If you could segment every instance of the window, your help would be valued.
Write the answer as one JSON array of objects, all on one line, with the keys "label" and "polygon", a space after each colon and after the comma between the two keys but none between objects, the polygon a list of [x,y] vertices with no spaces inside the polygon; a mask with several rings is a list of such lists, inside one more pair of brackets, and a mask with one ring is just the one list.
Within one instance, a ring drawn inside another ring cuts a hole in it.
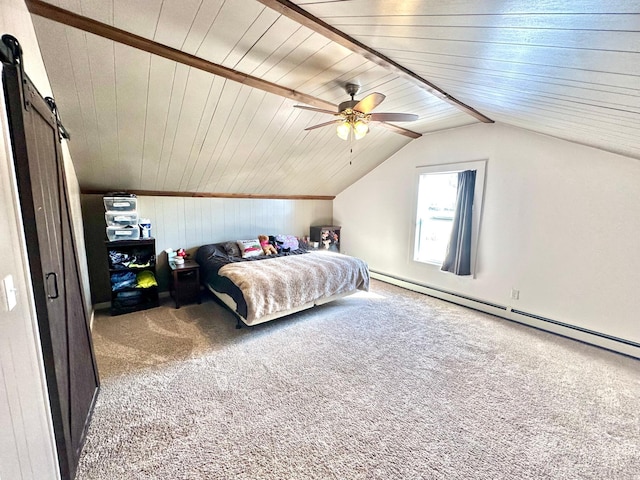
[{"label": "window", "polygon": [[414,259],[415,261],[442,264],[444,259],[451,232],[456,201],[457,189],[457,172],[445,173],[422,174],[419,178]]},{"label": "window", "polygon": [[466,170],[476,170],[472,238],[472,273],[474,269],[480,222],[486,162],[482,161],[470,162],[422,167],[418,167],[417,171],[416,192],[416,209],[413,240],[413,261],[430,264],[441,265],[445,257],[451,233],[456,203],[458,182],[458,172]]}]

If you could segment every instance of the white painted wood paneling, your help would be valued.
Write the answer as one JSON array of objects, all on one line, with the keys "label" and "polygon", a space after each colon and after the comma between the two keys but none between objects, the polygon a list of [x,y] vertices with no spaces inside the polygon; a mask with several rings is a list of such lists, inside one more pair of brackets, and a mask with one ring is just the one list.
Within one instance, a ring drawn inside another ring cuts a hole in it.
[{"label": "white painted wood paneling", "polygon": [[[78,8],[62,5],[63,1],[59,6],[89,17],[110,25],[113,25],[114,19],[114,8],[112,0],[65,0],[74,5],[80,4]],[[57,2],[52,2],[50,3],[57,4]]]},{"label": "white painted wood paneling", "polygon": [[[127,189],[134,188],[139,184],[140,174],[140,164],[143,157],[144,136],[146,116],[145,112],[147,103],[149,84],[148,80],[150,57],[148,53],[129,48],[122,45],[115,44],[115,58],[116,106],[118,137],[118,161],[115,167],[118,179],[117,187]],[[143,89],[137,89],[132,85],[144,85]]]},{"label": "white painted wood paneling", "polygon": [[[78,131],[79,135],[74,136],[74,141],[78,141],[79,147],[76,151],[81,155],[90,155],[94,145],[99,144],[99,128],[91,80],[91,67],[87,44],[87,35],[83,32],[68,29],[64,31],[65,41],[69,54],[68,59],[71,67],[67,73],[67,81],[72,82],[77,90],[82,89],[87,93],[76,95],[82,129]],[[81,165],[82,170],[78,170],[78,174],[86,175],[90,165]],[[81,86],[76,85],[79,80],[83,82]],[[51,39],[54,44],[55,40]]]},{"label": "white painted wood paneling", "polygon": [[[402,26],[439,28],[446,27],[464,27],[478,29],[499,29],[510,28],[533,29],[565,29],[576,21],[574,13],[555,13],[543,15],[537,15],[528,13],[494,14],[485,14],[469,11],[467,15],[445,14],[439,13],[433,10],[433,5],[429,5],[429,12],[420,14],[394,15],[377,15],[373,16],[364,14],[352,15],[335,15],[331,13],[326,14],[325,18],[331,18],[331,24],[340,29],[344,27],[369,26],[376,31],[384,27]],[[605,13],[580,13],[580,25],[583,30],[626,31],[633,31],[637,26],[637,11],[633,13],[609,15]],[[306,5],[304,8],[311,12],[311,7]],[[302,6],[303,2],[296,2]]]},{"label": "white painted wood paneling", "polygon": [[222,64],[231,68],[237,69],[239,64],[245,57],[250,56],[256,42],[260,41],[263,36],[278,19],[279,15],[271,9],[265,8],[259,13],[257,17],[246,30],[243,35],[234,46],[233,48],[225,58]]},{"label": "white painted wood paneling", "polygon": [[[291,21],[287,19],[276,23],[268,32],[275,31],[276,40],[270,45],[260,45],[264,53],[258,56],[258,59],[266,58],[259,67],[253,70],[252,75],[266,79],[269,74],[274,70],[281,68],[280,64],[286,61],[287,57],[293,54],[297,47],[313,37],[313,32],[294,23],[295,28],[292,28]],[[276,41],[282,37],[282,42]],[[323,46],[327,42],[322,42]],[[268,57],[265,53],[269,53]]]},{"label": "white painted wood paneling", "polygon": [[[195,15],[195,17],[190,25],[189,32],[183,44],[182,50],[191,54],[198,54],[199,49],[208,33],[212,28],[216,18],[225,2],[225,0],[202,0]],[[172,3],[178,4],[171,8],[182,8],[180,1]]]},{"label": "white painted wood paneling", "polygon": [[[214,133],[215,143],[209,162],[208,168],[199,185],[197,190],[215,192],[214,188],[229,160],[224,154],[228,147],[238,143],[241,139],[233,135],[238,127],[243,128],[240,118],[243,114],[247,116],[245,109],[253,90],[249,87],[239,85],[227,80],[214,121],[216,125]],[[256,91],[254,99],[262,95],[262,92]]]},{"label": "white painted wood paneling", "polygon": [[202,13],[202,0],[185,0],[178,2],[173,1],[162,2],[158,20],[152,38],[159,43],[175,48],[180,49],[184,47],[185,42],[193,27],[196,16]]},{"label": "white painted wood paneling", "polygon": [[[93,89],[92,96],[95,106],[96,121],[98,126],[99,142],[93,145],[88,153],[89,157],[97,159],[89,163],[91,173],[89,178],[77,172],[84,162],[75,160],[76,171],[82,187],[105,185],[114,171],[113,164],[118,158],[118,132],[115,72],[115,45],[111,42],[88,34],[86,39],[89,59],[91,64],[91,77],[85,85],[91,85]],[[66,115],[64,119],[65,124],[74,133],[82,128],[76,123],[68,126]],[[58,96],[58,90],[54,90],[54,95]],[[68,145],[73,149],[71,141]]]},{"label": "white painted wood paneling", "polygon": [[[199,56],[215,63],[224,64],[226,60],[238,45],[231,63],[237,60],[237,56],[240,52],[241,42],[244,36],[249,32],[249,36],[255,38],[255,30],[250,29],[267,8],[257,2],[242,0],[225,0],[209,27],[206,36],[195,53]],[[245,48],[251,46],[245,44]]]},{"label": "white painted wood paneling", "polygon": [[[85,39],[45,47],[45,55],[52,63],[50,70],[69,131],[78,133],[78,142],[69,146],[77,151],[78,177],[84,188],[164,190],[277,194],[308,194],[331,195],[355,180],[356,169],[342,171],[346,178],[331,175],[309,175],[322,164],[332,171],[341,168],[347,143],[338,139],[332,127],[306,133],[303,128],[329,120],[330,116],[295,110],[292,102],[122,46],[39,18],[37,22],[40,33]],[[269,80],[338,103],[348,99],[343,84],[354,81],[363,85],[359,99],[374,91],[386,91],[384,111],[407,111],[423,117],[417,125],[424,131],[443,128],[439,122],[463,124],[470,120],[460,119],[458,112],[388,71],[261,5],[253,1],[152,2],[146,10],[136,1],[126,13],[122,1],[106,1],[101,9],[91,0],[66,1],[62,6],[140,35]],[[360,165],[372,168],[384,160],[391,146],[402,146],[407,139],[382,140],[398,134],[374,128],[369,136],[379,136],[386,149],[371,149]]]},{"label": "white painted wood paneling", "polygon": [[222,120],[218,125],[213,121],[220,105],[221,96],[227,81],[221,77],[215,77],[208,92],[205,106],[199,127],[199,131],[190,154],[192,164],[192,168],[186,169],[182,178],[181,188],[191,191],[196,191],[199,184],[206,170],[215,145],[214,141],[220,137]]},{"label": "white painted wood paneling", "polygon": [[164,135],[156,140],[162,143],[162,148],[157,171],[148,173],[155,176],[154,189],[162,190],[169,177],[170,164],[172,155],[176,140],[176,133],[178,129],[181,116],[182,107],[191,68],[184,65],[176,64],[174,68],[172,79],[171,93],[168,97],[157,100],[162,101],[169,101],[169,106],[164,123]]},{"label": "white painted wood paneling", "polygon": [[158,172],[160,168],[164,135],[167,126],[170,102],[174,76],[177,65],[161,57],[151,56],[150,60],[147,96],[147,103],[145,111],[143,152],[138,173],[139,184],[142,189],[153,189],[156,185]]},{"label": "white painted wood paneling", "polygon": [[258,77],[272,66],[283,56],[285,51],[289,51],[289,47],[285,46],[289,40],[291,45],[295,45],[296,42],[301,41],[311,35],[310,31],[303,29],[300,25],[285,17],[279,16],[270,28],[263,32],[262,36],[253,44],[250,50],[247,50],[247,54],[238,62],[234,68]]},{"label": "white painted wood paneling", "polygon": [[637,2],[553,1],[531,2],[445,2],[427,1],[391,2],[354,0],[346,2],[294,2],[328,23],[379,51],[496,120],[638,158],[640,122],[640,9]]},{"label": "white painted wood paneling", "polygon": [[[469,15],[543,14],[572,14],[577,15],[596,12],[637,13],[637,7],[634,3],[627,0],[611,0],[604,6],[600,0],[565,0],[561,2],[554,0],[541,0],[532,3],[528,0],[511,0],[507,2],[479,2],[464,0],[441,2],[437,0],[405,0],[401,1],[359,0],[352,0],[329,2],[319,2],[315,0],[298,0],[294,2],[315,15],[322,18],[372,16],[402,16],[411,18],[424,15],[442,15],[446,16]],[[321,14],[326,11],[326,15]]]},{"label": "white painted wood paneling", "polygon": [[[308,79],[310,71],[314,73],[324,71],[327,60],[331,63],[333,59],[326,56],[322,59],[314,58],[316,56],[322,56],[321,52],[330,45],[330,41],[326,38],[316,33],[311,33],[304,41],[297,43],[288,55],[281,60],[263,76],[260,76],[266,80],[287,86],[295,89],[302,83]],[[350,53],[344,50],[339,50],[344,58]],[[312,68],[306,71],[304,65],[308,65]]]},{"label": "white painted wood paneling", "polygon": [[113,25],[123,30],[148,38],[153,38],[156,31],[163,3],[163,0],[147,0],[141,1],[119,0],[107,0],[105,4],[113,3]]},{"label": "white painted wood paneling", "polygon": [[[409,141],[374,126],[363,145],[378,145],[359,156],[359,169],[344,169],[344,151],[349,145],[337,139],[331,126],[305,133],[304,128],[332,119],[327,115],[295,111],[293,102],[210,75],[37,18],[37,32],[43,40],[43,54],[63,118],[74,139],[70,145],[82,187],[103,188],[273,194],[337,194]],[[512,2],[351,0],[335,2],[296,1],[310,13],[382,53],[495,120],[634,157],[640,157],[640,10],[629,1]],[[375,91],[387,96],[376,112],[405,112],[419,115],[419,120],[401,125],[422,134],[477,123],[476,119],[445,103],[404,77],[361,56],[253,0],[126,1],[58,0],[52,3],[203,58],[336,104],[348,99],[343,86],[350,81],[362,85],[357,100]]]},{"label": "white painted wood paneling", "polygon": [[184,178],[193,167],[190,156],[196,137],[198,133],[206,104],[206,98],[214,79],[212,75],[190,68],[188,72],[187,82],[185,86],[184,95],[177,116],[177,126],[169,158],[164,185],[165,190],[179,190]]}]

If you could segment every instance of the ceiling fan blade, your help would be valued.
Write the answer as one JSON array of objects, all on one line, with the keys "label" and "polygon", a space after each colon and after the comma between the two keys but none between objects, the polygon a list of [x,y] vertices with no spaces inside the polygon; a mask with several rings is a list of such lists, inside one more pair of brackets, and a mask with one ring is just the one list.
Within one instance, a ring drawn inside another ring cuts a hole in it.
[{"label": "ceiling fan blade", "polygon": [[294,108],[297,108],[316,112],[325,113],[329,114],[336,115],[338,112],[326,110],[327,109],[322,109],[318,108],[305,106],[301,105],[294,105]]},{"label": "ceiling fan blade", "polygon": [[387,97],[380,93],[375,92],[361,99],[352,109],[362,112],[366,114],[370,112],[380,104]]},{"label": "ceiling fan blade", "polygon": [[382,121],[380,122],[388,121],[405,122],[418,120],[419,116],[414,114],[400,113],[372,113],[370,119],[370,120],[375,121]]},{"label": "ceiling fan blade", "polygon": [[338,119],[319,124],[309,127],[305,128],[305,131],[311,130],[338,123],[342,122],[342,120],[341,119]]},{"label": "ceiling fan blade", "polygon": [[376,123],[394,132],[414,139],[422,136],[422,134],[403,128],[395,125],[381,122]]}]

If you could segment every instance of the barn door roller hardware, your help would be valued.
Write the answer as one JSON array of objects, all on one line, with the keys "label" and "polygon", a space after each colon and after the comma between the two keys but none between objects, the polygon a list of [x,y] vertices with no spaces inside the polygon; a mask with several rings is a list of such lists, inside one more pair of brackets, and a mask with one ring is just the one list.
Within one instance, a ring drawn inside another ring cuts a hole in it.
[{"label": "barn door roller hardware", "polygon": [[60,140],[64,139],[68,141],[70,139],[70,135],[61,122],[58,109],[54,99],[51,97],[46,97],[44,100],[48,105],[52,112],[55,118],[58,129]]},{"label": "barn door roller hardware", "polygon": [[0,44],[0,60],[4,63],[15,65],[22,65],[22,50],[20,45],[17,39],[11,35],[5,33],[2,37],[2,41]]},{"label": "barn door roller hardware", "polygon": [[[25,109],[28,110],[30,106],[29,96],[24,89],[28,86],[27,77],[24,71],[23,58],[23,54],[21,46],[16,38],[9,34],[5,34],[1,36],[0,49],[0,60],[3,64],[14,65],[19,71],[19,77],[21,80],[21,87],[20,89]],[[45,100],[49,107],[55,119],[59,133],[60,139],[70,140],[70,136],[68,132],[62,124],[56,104],[52,97],[46,97]],[[27,89],[32,96],[37,92],[32,92],[30,87]]]},{"label": "barn door roller hardware", "polygon": [[24,108],[28,110],[30,105],[27,97],[24,93],[24,87],[27,83],[23,65],[22,49],[17,39],[9,34],[4,34],[1,38],[2,42],[0,42],[0,58],[3,63],[6,64],[15,66],[19,71],[19,76],[22,85],[20,89],[24,104]]}]

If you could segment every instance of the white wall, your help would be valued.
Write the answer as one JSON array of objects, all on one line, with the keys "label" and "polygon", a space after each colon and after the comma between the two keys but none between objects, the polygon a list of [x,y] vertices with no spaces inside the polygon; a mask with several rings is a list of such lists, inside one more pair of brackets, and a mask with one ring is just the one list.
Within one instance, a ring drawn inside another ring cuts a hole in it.
[{"label": "white wall", "polygon": [[[0,102],[1,133],[0,138],[0,248],[3,253],[0,265],[0,279],[11,274],[18,290],[18,305],[8,312],[4,299],[4,290],[0,288],[1,297],[0,301],[0,479],[26,479],[43,480],[59,478],[52,427],[50,419],[44,373],[39,346],[38,333],[19,207],[17,201],[15,178],[3,93]],[[10,33],[20,41],[24,52],[25,67],[30,77],[42,94],[51,95],[50,88],[29,14],[22,0],[1,0],[0,5],[0,33]]]},{"label": "white wall", "polygon": [[68,148],[67,142],[63,140],[62,146],[64,165],[68,189],[69,205],[71,217],[78,262],[81,279],[81,286],[87,312],[90,316],[92,312],[91,292],[90,290],[89,275],[82,217],[81,200],[80,188]]},{"label": "white wall", "polygon": [[[330,223],[332,219],[332,200],[293,200],[226,198],[204,198],[145,196],[138,198],[138,211],[141,218],[149,218],[152,223],[152,235],[156,240],[156,248],[158,255],[158,281],[161,289],[166,289],[170,275],[166,263],[166,255],[162,252],[168,248],[184,248],[193,255],[198,247],[205,244],[256,237],[260,234],[290,234],[298,236],[309,235],[309,225]],[[110,301],[106,251],[104,244],[106,239],[103,201],[101,195],[82,195],[82,205],[94,303]]]},{"label": "white wall", "polygon": [[[489,125],[480,124],[424,136],[412,142],[361,180],[341,193],[334,202],[334,220],[343,226],[343,250],[364,258],[374,270],[456,293],[520,310],[634,342],[640,342],[640,293],[640,161],[499,124]],[[417,166],[488,159],[476,279],[439,272],[439,267],[412,262],[408,250],[411,243]],[[512,287],[520,290],[520,300],[509,300]]]}]

